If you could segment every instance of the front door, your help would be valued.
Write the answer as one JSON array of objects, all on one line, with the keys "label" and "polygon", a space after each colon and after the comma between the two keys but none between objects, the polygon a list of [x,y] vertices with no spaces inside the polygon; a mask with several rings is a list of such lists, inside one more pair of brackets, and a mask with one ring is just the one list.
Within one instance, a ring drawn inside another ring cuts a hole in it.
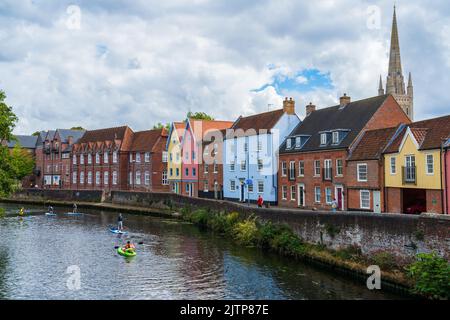
[{"label": "front door", "polygon": [[338,186],[336,187],[336,191],[337,209],[340,210],[344,210],[344,203],[343,188],[342,186]]},{"label": "front door", "polygon": [[214,184],[214,198],[217,199],[218,199],[218,185],[216,181]]},{"label": "front door", "polygon": [[298,187],[298,206],[301,207],[305,207],[305,188],[304,184],[299,184]]},{"label": "front door", "polygon": [[245,201],[245,190],[244,185],[242,182],[240,185],[240,201],[243,202]]},{"label": "front door", "polygon": [[381,195],[380,191],[373,191],[373,199],[374,213],[381,213]]}]

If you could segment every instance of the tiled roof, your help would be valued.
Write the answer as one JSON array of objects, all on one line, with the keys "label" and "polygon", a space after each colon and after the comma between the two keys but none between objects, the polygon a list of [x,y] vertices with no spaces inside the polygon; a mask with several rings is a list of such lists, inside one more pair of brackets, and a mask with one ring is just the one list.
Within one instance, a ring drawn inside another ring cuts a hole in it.
[{"label": "tiled roof", "polygon": [[254,129],[257,133],[261,130],[269,130],[273,129],[283,115],[284,113],[283,109],[279,109],[277,110],[261,113],[255,115],[244,117],[239,117],[235,122],[231,128],[235,130],[242,129],[240,130],[246,131],[252,129]]},{"label": "tiled roof", "polygon": [[183,136],[186,125],[186,123],[184,122],[174,122],[175,130],[176,130],[178,135],[179,140],[180,142]]},{"label": "tiled roof", "polygon": [[162,137],[167,137],[167,133],[166,129],[157,129],[155,130],[151,130],[136,132],[133,135],[133,141],[130,148],[130,151],[140,151],[151,152],[153,148],[158,141]]},{"label": "tiled roof", "polygon": [[230,128],[233,124],[233,122],[231,121],[208,120],[202,120],[190,119],[190,123],[195,136],[197,141],[202,141],[205,136],[213,134],[213,132],[218,131],[219,131]]},{"label": "tiled roof", "polygon": [[356,146],[352,151],[348,161],[370,160],[378,160],[381,156],[384,149],[394,136],[397,131],[399,127],[388,128],[375,130],[366,131],[361,138]]},{"label": "tiled roof", "polygon": [[[450,136],[450,116],[446,116],[412,123],[408,126],[417,141],[419,145],[419,150],[439,149],[444,141]],[[403,140],[404,135],[407,129],[406,127],[399,136],[395,139],[391,145],[387,148],[386,153],[397,153]]]},{"label": "tiled roof", "polygon": [[113,142],[116,140],[120,140],[122,145],[121,146],[122,150],[129,150],[131,146],[132,141],[132,137],[133,131],[127,126],[121,126],[123,127],[105,128],[106,129],[90,130],[86,131],[82,138],[78,140],[78,144],[90,143],[94,143],[93,147],[96,145],[97,148],[101,147],[101,144],[107,141]]},{"label": "tiled roof", "polygon": [[16,141],[11,141],[7,143],[9,149],[10,148],[14,148],[17,142],[18,143],[19,143],[22,148],[31,149],[35,149],[38,138],[37,136],[19,135],[15,135],[14,137],[18,140]]},{"label": "tiled roof", "polygon": [[[358,136],[362,130],[374,115],[386,101],[389,95],[383,95],[352,102],[348,104],[343,108],[339,105],[314,111],[301,122],[293,131],[289,136],[311,136],[300,150],[286,150],[286,141],[280,146],[280,153],[301,152],[339,149],[348,148]],[[323,132],[329,132],[334,130],[345,130],[348,132],[341,142],[336,145],[329,144],[325,146],[321,146],[320,141],[320,134]]]}]

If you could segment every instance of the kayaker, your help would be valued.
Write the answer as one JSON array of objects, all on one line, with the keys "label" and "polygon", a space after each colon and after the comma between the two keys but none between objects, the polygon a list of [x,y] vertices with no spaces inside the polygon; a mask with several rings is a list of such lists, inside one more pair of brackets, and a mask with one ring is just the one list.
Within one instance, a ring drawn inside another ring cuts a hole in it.
[{"label": "kayaker", "polygon": [[123,250],[124,252],[128,250],[133,251],[135,250],[135,248],[134,244],[133,244],[129,241],[126,242],[128,243],[124,246]]},{"label": "kayaker", "polygon": [[48,212],[52,214],[53,214],[54,210],[52,206],[49,206],[48,208]]},{"label": "kayaker", "polygon": [[24,210],[25,212],[24,208],[21,208],[19,211],[19,215],[22,216],[24,215]]},{"label": "kayaker", "polygon": [[121,213],[119,213],[118,220],[118,230],[121,231],[123,230],[123,217]]}]

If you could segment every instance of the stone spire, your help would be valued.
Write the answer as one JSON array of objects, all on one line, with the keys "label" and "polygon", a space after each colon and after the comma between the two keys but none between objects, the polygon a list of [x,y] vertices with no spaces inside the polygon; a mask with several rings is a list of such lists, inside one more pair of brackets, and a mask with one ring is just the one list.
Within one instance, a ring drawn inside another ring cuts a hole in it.
[{"label": "stone spire", "polygon": [[395,5],[394,10],[392,27],[389,66],[386,88],[386,94],[398,94],[402,95],[405,94],[405,87],[403,75],[402,71],[400,50],[399,39]]},{"label": "stone spire", "polygon": [[382,80],[382,76],[380,75],[379,83],[378,94],[380,95],[384,95],[384,90]]},{"label": "stone spire", "polygon": [[[405,90],[405,83],[402,69],[400,49],[398,28],[396,12],[396,8],[394,5],[390,50],[388,74],[386,84],[386,89],[385,93],[393,95],[396,100],[408,116],[413,120],[413,93],[412,78],[410,73],[407,90]],[[378,91],[380,96],[382,92],[382,83],[380,79],[380,85]]]}]

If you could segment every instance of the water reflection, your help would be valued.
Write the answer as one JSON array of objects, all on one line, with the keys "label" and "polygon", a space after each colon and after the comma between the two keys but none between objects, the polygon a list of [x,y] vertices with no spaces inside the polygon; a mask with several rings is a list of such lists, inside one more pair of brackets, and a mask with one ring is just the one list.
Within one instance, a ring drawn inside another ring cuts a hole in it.
[{"label": "water reflection", "polygon": [[[356,283],[310,266],[256,250],[234,246],[229,240],[201,231],[191,224],[168,219],[124,214],[124,222],[128,235],[116,235],[109,232],[109,226],[116,225],[117,213],[88,210],[81,216],[69,216],[61,214],[71,209],[55,207],[58,217],[44,216],[45,208],[32,207],[32,213],[20,220],[15,211],[21,206],[1,205],[7,209],[7,216],[0,219],[0,231],[3,241],[0,251],[0,299],[7,299],[364,299],[398,298],[386,293],[368,291],[363,283]],[[73,265],[79,266],[81,273],[81,289],[73,291],[67,287],[67,268]],[[115,247],[123,244],[129,239],[137,244],[138,255],[131,259],[125,259],[117,254]]]}]

